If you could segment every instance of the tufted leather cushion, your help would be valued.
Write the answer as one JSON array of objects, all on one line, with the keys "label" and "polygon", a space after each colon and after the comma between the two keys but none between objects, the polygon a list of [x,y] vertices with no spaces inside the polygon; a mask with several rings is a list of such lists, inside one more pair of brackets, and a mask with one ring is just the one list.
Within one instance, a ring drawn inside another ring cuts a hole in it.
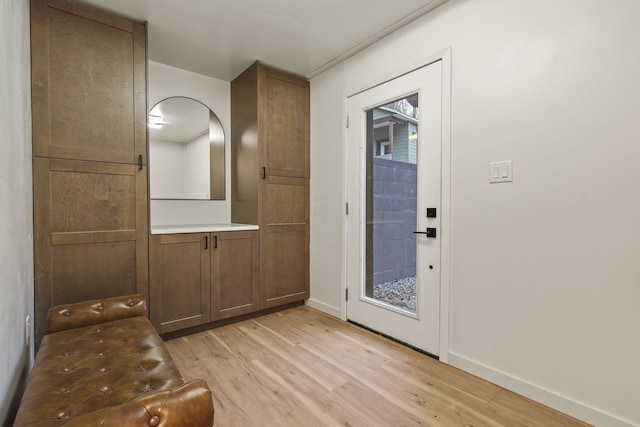
[{"label": "tufted leather cushion", "polygon": [[147,312],[146,299],[144,295],[137,294],[128,296],[108,298],[107,299],[86,301],[73,304],[55,306],[49,309],[47,319],[47,333],[57,332],[63,330],[96,324],[113,320],[139,316],[147,316]]},{"label": "tufted leather cushion", "polygon": [[[161,340],[146,317],[136,316],[62,331],[46,335],[43,339],[16,418],[14,426],[107,425],[142,425],[211,426],[213,422],[213,406],[210,393],[204,381],[192,382],[185,386],[185,382]],[[74,319],[84,323],[93,316],[80,316]],[[87,307],[71,307],[71,313],[82,311]],[[63,313],[66,308],[56,308],[56,313]],[[87,306],[95,307],[93,302]]]},{"label": "tufted leather cushion", "polygon": [[203,407],[211,407],[212,396],[204,380],[194,380],[176,389],[169,391],[163,391],[142,395],[120,406],[105,408],[77,418],[65,424],[65,427],[97,426],[106,427],[120,427],[128,425],[159,427],[188,426],[213,426],[213,411],[201,411]]}]

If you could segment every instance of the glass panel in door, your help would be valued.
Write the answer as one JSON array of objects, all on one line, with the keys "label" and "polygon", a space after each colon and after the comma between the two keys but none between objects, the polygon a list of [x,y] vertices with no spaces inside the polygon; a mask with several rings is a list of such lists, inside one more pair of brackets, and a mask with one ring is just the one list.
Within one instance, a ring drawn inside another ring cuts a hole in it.
[{"label": "glass panel in door", "polygon": [[419,118],[418,93],[366,110],[366,228],[365,297],[406,312],[416,315],[416,238],[415,233],[417,216],[418,126]]}]

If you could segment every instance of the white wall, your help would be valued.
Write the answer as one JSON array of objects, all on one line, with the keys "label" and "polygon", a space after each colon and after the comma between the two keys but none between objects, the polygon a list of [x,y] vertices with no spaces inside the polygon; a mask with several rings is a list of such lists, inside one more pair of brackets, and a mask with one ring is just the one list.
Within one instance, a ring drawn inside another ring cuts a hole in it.
[{"label": "white wall", "polygon": [[10,424],[15,410],[14,406],[21,398],[24,377],[32,362],[33,338],[28,348],[25,344],[25,319],[28,314],[33,321],[33,242],[32,211],[30,75],[29,18],[29,2],[21,0],[0,0],[0,237],[0,425]]},{"label": "white wall", "polygon": [[185,165],[188,165],[185,176],[185,193],[188,198],[210,198],[210,192],[210,138],[208,132],[184,145],[185,157]]},{"label": "white wall", "polygon": [[[230,223],[230,148],[229,144],[230,132],[230,83],[163,64],[150,61],[148,67],[148,106],[149,110],[156,104],[166,98],[174,96],[184,96],[198,100],[211,109],[217,116],[222,124],[227,142],[225,154],[226,190],[226,200],[222,201],[188,200],[183,201],[161,200],[152,200],[150,205],[151,215],[151,226],[168,225],[182,225],[216,223]],[[150,171],[154,167],[151,162]]]},{"label": "white wall", "polygon": [[[386,38],[360,54],[314,78],[311,83],[311,298],[315,305],[333,312],[342,308],[341,282],[343,273],[326,265],[341,266],[342,189],[343,95],[417,58],[452,46],[452,220],[450,348],[449,362],[599,426],[640,425],[640,207],[640,82],[639,27],[640,3],[634,0],[472,0],[452,0],[426,16]],[[488,162],[513,159],[514,183],[488,185]]]},{"label": "white wall", "polygon": [[154,139],[152,142],[150,137],[149,161],[152,166],[149,170],[150,198],[185,198],[186,185],[185,162],[185,145],[181,142],[167,141]]}]

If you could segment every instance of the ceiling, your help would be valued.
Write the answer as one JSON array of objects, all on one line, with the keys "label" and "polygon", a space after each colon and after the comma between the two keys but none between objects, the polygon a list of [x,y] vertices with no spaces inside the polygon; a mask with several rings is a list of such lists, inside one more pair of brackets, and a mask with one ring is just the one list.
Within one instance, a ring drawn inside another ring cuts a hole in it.
[{"label": "ceiling", "polygon": [[148,55],[151,60],[227,81],[232,80],[256,60],[310,78],[435,8],[448,0],[182,0],[75,0],[80,3],[88,4],[135,20],[148,22]]},{"label": "ceiling", "polygon": [[183,144],[191,142],[204,134],[209,132],[210,124],[210,110],[200,102],[190,98],[182,97],[172,97],[166,99],[155,105],[149,114],[149,133],[150,139],[159,140]]}]

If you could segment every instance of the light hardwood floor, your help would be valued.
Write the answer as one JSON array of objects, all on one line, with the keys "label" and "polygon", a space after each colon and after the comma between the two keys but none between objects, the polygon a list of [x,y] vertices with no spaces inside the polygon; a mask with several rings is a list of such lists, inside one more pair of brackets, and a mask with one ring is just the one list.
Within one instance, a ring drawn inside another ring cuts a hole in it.
[{"label": "light hardwood floor", "polygon": [[215,408],[215,427],[264,426],[538,426],[588,426],[583,423],[544,406],[353,325],[324,314],[306,306],[295,308],[168,341],[167,345],[172,356],[187,379],[205,378],[212,390]]}]

